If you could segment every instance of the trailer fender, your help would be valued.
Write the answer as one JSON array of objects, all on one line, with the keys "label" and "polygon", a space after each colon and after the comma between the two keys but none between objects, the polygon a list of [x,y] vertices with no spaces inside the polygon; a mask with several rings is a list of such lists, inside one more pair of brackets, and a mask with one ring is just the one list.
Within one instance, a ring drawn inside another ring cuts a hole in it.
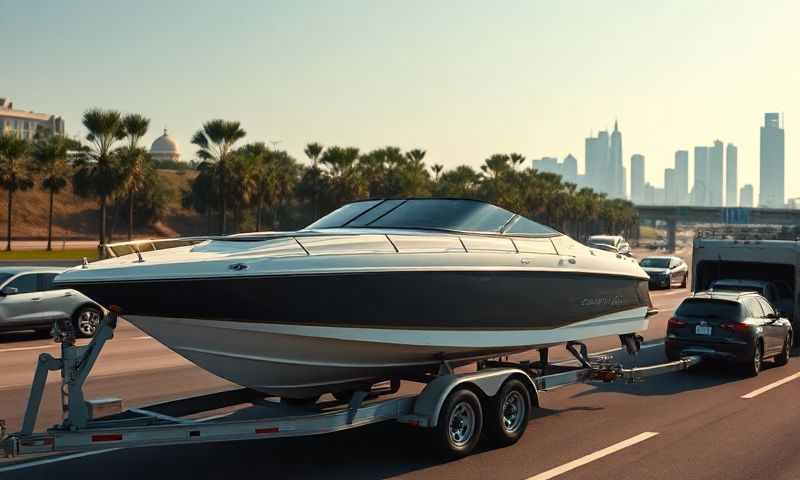
[{"label": "trailer fender", "polygon": [[437,426],[440,413],[447,396],[458,387],[467,386],[486,397],[494,397],[508,378],[513,376],[519,378],[527,386],[531,396],[531,402],[533,406],[538,406],[538,392],[535,383],[525,371],[515,368],[492,368],[474,372],[458,374],[442,375],[426,385],[414,403],[413,417],[419,425],[432,428]]}]

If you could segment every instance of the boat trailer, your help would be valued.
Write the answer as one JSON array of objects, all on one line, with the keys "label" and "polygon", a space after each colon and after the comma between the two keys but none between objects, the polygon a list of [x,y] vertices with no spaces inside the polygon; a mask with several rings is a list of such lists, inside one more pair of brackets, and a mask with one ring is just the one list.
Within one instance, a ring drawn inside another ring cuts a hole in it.
[{"label": "boat trailer", "polygon": [[[423,428],[445,428],[440,420],[447,410],[447,401],[464,389],[480,394],[481,403],[491,402],[511,379],[524,384],[529,394],[528,410],[524,414],[529,421],[532,409],[539,406],[538,392],[576,383],[624,381],[635,382],[649,376],[688,369],[701,361],[700,357],[694,356],[654,366],[624,369],[607,356],[589,356],[585,344],[569,342],[567,348],[577,361],[577,365],[549,363],[549,349],[538,349],[539,361],[510,362],[507,358],[478,361],[476,371],[455,372],[444,359],[437,373],[422,378],[402,379],[426,383],[420,394],[378,398],[383,394],[395,394],[399,388],[400,379],[395,379],[381,389],[354,393],[348,403],[324,401],[308,406],[297,406],[248,388],[241,388],[164,402],[149,406],[124,410],[120,399],[86,400],[82,389],[105,343],[112,338],[117,324],[117,313],[111,312],[102,318],[96,334],[87,346],[76,346],[74,329],[70,321],[56,321],[52,331],[54,340],[61,344],[61,358],[46,353],[40,354],[20,432],[8,435],[5,421],[0,420],[0,443],[7,458],[29,454],[84,451],[104,449],[317,435],[392,420]],[[42,432],[36,432],[35,427],[49,371],[61,371],[61,389],[62,422]],[[641,337],[621,338],[622,345],[637,352]],[[465,450],[447,453],[462,455],[470,453]],[[242,407],[220,414],[220,409]]]}]

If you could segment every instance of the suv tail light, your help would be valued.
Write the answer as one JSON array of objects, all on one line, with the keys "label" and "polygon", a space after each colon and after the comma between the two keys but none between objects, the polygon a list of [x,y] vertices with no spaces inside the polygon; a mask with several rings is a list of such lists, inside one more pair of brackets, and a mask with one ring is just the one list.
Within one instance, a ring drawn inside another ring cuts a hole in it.
[{"label": "suv tail light", "polygon": [[750,325],[746,323],[736,322],[732,323],[724,323],[719,325],[720,328],[728,330],[733,332],[740,333],[748,332]]},{"label": "suv tail light", "polygon": [[673,327],[671,328],[676,328],[681,327],[686,325],[686,322],[675,317],[671,317],[668,321],[668,328]]}]

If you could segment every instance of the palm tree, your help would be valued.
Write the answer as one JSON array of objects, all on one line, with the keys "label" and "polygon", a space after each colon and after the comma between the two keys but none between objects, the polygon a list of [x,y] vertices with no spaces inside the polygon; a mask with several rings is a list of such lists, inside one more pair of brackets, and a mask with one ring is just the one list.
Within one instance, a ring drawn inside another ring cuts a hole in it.
[{"label": "palm tree", "polygon": [[33,181],[30,175],[30,171],[25,161],[30,149],[30,145],[26,140],[10,135],[1,135],[0,140],[0,187],[6,189],[8,197],[7,214],[7,241],[6,250],[11,251],[12,233],[13,192],[29,190],[33,185]]},{"label": "palm tree", "polygon": [[122,163],[122,177],[121,182],[122,191],[127,194],[128,210],[128,240],[132,240],[134,221],[134,193],[143,190],[149,164],[149,154],[138,145],[140,141],[148,131],[150,120],[142,115],[138,114],[127,114],[122,120],[122,128],[127,143],[120,152]]},{"label": "palm tree", "polygon": [[441,174],[444,168],[444,166],[440,164],[433,164],[431,168],[434,173],[434,181],[438,183]]},{"label": "palm tree", "polygon": [[37,164],[37,169],[42,175],[41,184],[42,188],[49,192],[49,206],[47,250],[52,251],[52,233],[54,202],[54,196],[67,186],[70,168],[66,158],[68,144],[64,137],[59,135],[52,135],[41,139],[34,144],[33,157]]},{"label": "palm tree", "polygon": [[242,129],[239,121],[228,121],[220,119],[215,119],[207,122],[193,136],[191,142],[199,147],[197,154],[203,160],[216,162],[218,165],[220,202],[219,217],[220,231],[223,235],[226,231],[226,164],[236,142],[246,136],[246,131]]},{"label": "palm tree", "polygon": [[89,133],[86,138],[91,143],[92,151],[88,153],[93,162],[84,162],[75,174],[74,183],[76,193],[83,196],[95,195],[99,198],[100,210],[99,239],[101,244],[107,241],[107,199],[117,190],[118,178],[113,151],[114,144],[124,137],[121,112],[113,110],[105,110],[94,108],[85,112],[82,119],[82,123]]},{"label": "palm tree", "polygon": [[[304,151],[306,155],[312,162],[312,169],[318,169],[318,160],[324,149],[322,144],[315,142],[308,143]],[[316,181],[318,177],[318,172],[314,172],[312,177],[315,181],[313,186],[312,205],[313,214],[315,219],[318,217],[318,185]]]}]

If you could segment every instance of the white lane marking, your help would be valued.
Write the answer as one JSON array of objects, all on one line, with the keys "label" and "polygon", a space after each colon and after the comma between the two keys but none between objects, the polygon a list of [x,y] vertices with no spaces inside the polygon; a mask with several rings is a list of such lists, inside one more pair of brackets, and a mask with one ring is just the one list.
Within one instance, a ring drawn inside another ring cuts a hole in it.
[{"label": "white lane marking", "polygon": [[16,464],[5,467],[0,467],[0,473],[28,468],[64,461],[110,452],[118,449],[114,448],[112,449],[106,449],[102,450],[85,452],[49,458]]},{"label": "white lane marking", "polygon": [[[36,350],[56,348],[60,347],[60,345],[55,343],[51,345],[46,345],[23,347],[17,347],[5,349],[0,349],[0,353]],[[149,336],[139,336],[137,337],[133,337],[126,339],[123,338],[123,340],[140,340],[153,339]]]},{"label": "white lane marking", "polygon": [[527,480],[548,480],[599,459],[644,441],[658,435],[658,432],[644,432],[640,434],[575,460],[528,478]]},{"label": "white lane marking", "polygon": [[761,394],[785,384],[794,380],[800,378],[800,372],[794,374],[760,388],[753,391],[740,397],[744,399],[748,399],[753,398]]}]

